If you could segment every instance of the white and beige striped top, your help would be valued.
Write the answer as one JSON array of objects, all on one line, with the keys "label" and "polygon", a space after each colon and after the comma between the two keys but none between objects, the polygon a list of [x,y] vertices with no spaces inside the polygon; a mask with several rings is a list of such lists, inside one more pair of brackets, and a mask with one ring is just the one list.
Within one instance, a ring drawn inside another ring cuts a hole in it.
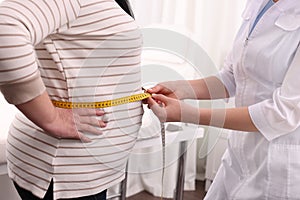
[{"label": "white and beige striped top", "polygon": [[[118,98],[141,92],[140,57],[142,41],[141,33],[133,19],[122,10],[114,0],[6,0],[1,3],[0,10],[0,87],[7,100],[13,104],[19,104],[32,99],[39,95],[46,89],[51,99],[55,100],[79,102],[92,102]],[[54,182],[54,199],[71,198],[90,195],[98,193],[119,182],[124,178],[124,170],[129,153],[135,143],[140,126],[143,112],[141,102],[128,104],[105,109],[108,123],[101,136],[87,135],[94,140],[90,143],[84,143],[74,140],[59,140],[46,134],[22,115],[18,114],[12,124],[9,132],[7,154],[9,176],[21,186],[39,197],[43,197],[52,178]]]}]

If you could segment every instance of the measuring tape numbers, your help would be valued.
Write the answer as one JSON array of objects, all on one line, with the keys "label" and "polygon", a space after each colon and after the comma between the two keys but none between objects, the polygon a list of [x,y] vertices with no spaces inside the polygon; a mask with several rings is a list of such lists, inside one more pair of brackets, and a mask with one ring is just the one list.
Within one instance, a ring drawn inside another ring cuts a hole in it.
[{"label": "measuring tape numbers", "polygon": [[141,94],[137,94],[119,98],[111,100],[104,101],[98,102],[67,102],[52,100],[52,102],[55,107],[67,109],[72,109],[87,108],[91,109],[104,108],[116,106],[126,104],[143,100],[148,98],[151,97],[151,94],[147,93],[139,93]]}]

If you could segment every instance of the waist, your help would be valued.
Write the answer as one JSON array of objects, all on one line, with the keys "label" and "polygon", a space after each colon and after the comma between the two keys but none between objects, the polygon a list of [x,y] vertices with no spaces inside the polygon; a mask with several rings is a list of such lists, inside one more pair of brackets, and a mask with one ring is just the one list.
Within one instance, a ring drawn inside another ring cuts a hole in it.
[{"label": "waist", "polygon": [[93,109],[98,108],[104,108],[116,106],[126,104],[144,100],[152,96],[148,93],[138,93],[140,94],[129,95],[131,96],[126,96],[119,98],[104,101],[94,102],[70,102],[62,101],[52,100],[53,105],[56,107],[67,109],[85,108],[89,108]]}]

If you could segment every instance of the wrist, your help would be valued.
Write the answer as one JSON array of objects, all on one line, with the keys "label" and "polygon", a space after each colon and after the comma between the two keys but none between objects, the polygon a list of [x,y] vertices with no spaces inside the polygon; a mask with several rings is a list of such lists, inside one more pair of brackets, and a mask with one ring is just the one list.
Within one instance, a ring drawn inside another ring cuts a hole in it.
[{"label": "wrist", "polygon": [[45,91],[43,94],[39,96],[28,102],[22,104],[16,105],[19,110],[29,119],[38,126],[42,129],[46,130],[48,131],[51,126],[55,121],[58,117],[57,109],[55,108],[49,98],[47,93]]},{"label": "wrist", "polygon": [[59,112],[58,114],[57,108],[53,107],[50,112],[48,117],[40,122],[40,127],[44,130],[48,132],[55,132],[55,129],[59,126],[55,123],[57,122],[59,117]]},{"label": "wrist", "polygon": [[200,110],[198,108],[185,103],[182,103],[181,109],[181,113],[180,117],[181,117],[180,121],[187,123],[199,124],[200,120]]}]

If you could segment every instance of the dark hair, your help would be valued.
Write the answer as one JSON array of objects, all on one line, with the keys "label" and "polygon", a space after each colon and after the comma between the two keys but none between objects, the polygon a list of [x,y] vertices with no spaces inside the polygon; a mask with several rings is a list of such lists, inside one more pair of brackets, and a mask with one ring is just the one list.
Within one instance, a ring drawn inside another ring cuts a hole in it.
[{"label": "dark hair", "polygon": [[134,15],[131,8],[130,4],[128,0],[115,0],[124,11],[128,14],[134,18]]}]

